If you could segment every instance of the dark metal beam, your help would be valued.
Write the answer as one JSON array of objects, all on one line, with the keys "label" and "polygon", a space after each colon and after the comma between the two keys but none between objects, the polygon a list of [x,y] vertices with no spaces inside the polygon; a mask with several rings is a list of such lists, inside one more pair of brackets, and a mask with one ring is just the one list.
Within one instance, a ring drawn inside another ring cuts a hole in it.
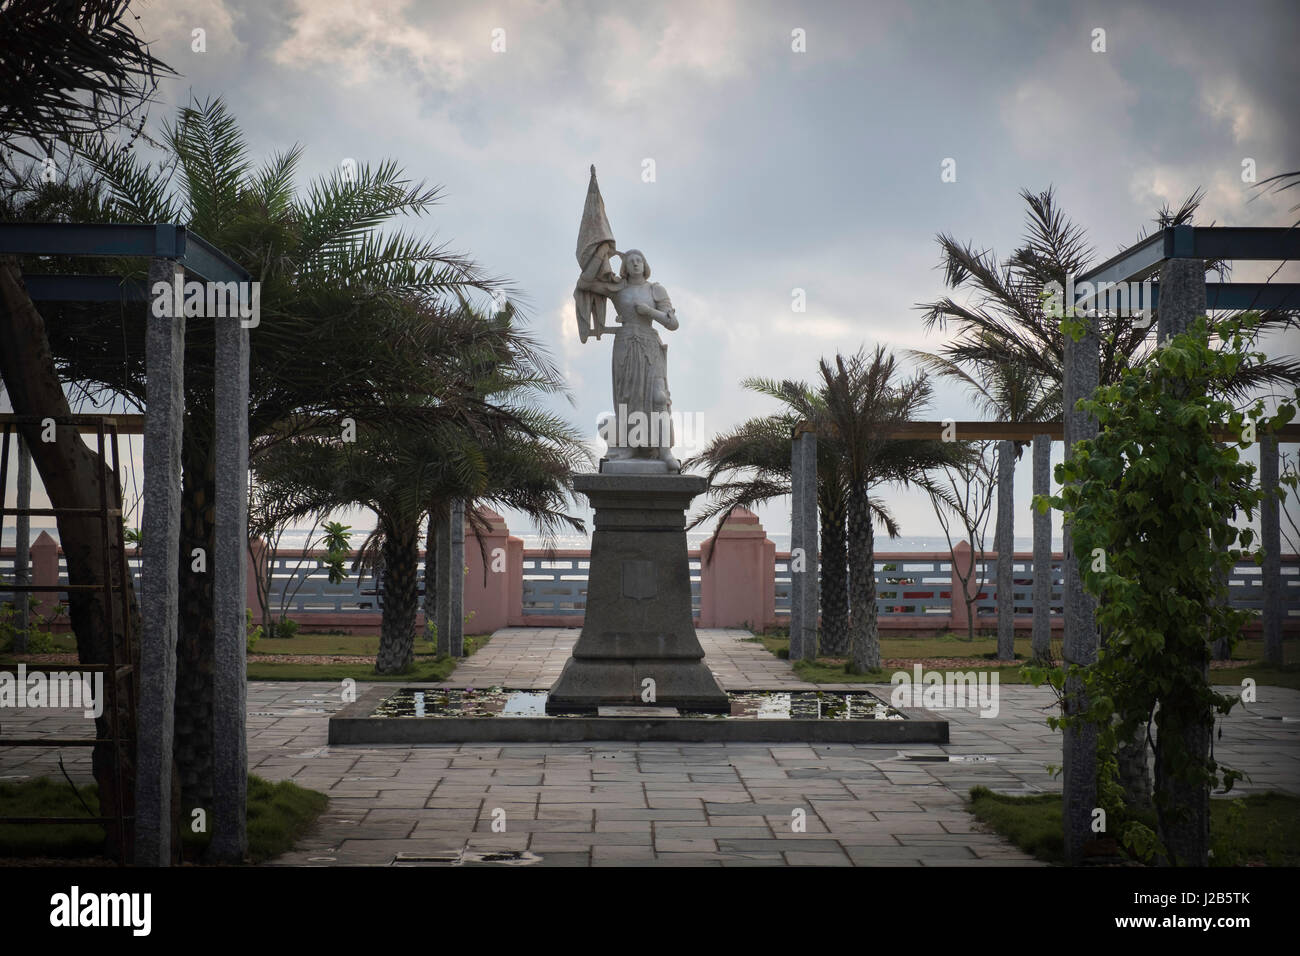
[{"label": "dark metal beam", "polygon": [[1210,227],[1176,226],[1162,229],[1076,278],[1076,284],[1087,282],[1124,282],[1139,281],[1154,272],[1163,260],[1171,258],[1191,258],[1233,260],[1279,260],[1300,259],[1300,229],[1288,227]]},{"label": "dark metal beam", "polygon": [[1277,260],[1300,259],[1300,229],[1283,227],[1185,227],[1191,230],[1191,258],[1238,260]]},{"label": "dark metal beam", "polygon": [[181,232],[181,242],[182,253],[180,259],[186,269],[208,281],[219,282],[248,282],[250,278],[248,273],[214,245],[196,234],[179,227]]},{"label": "dark metal beam", "polygon": [[[1300,284],[1290,283],[1206,283],[1207,308],[1211,310],[1235,311],[1242,310],[1300,310]],[[1140,283],[1135,282],[1131,285],[1123,283],[1116,287],[1123,291],[1123,300],[1115,300],[1131,313],[1147,309],[1158,309],[1160,294],[1159,282],[1150,285],[1150,302],[1146,301],[1145,290]],[[1076,309],[1107,311],[1114,303],[1108,304],[1105,292],[1094,290],[1092,295],[1077,297],[1075,304]]]},{"label": "dark metal beam", "polygon": [[0,254],[168,258],[177,260],[198,278],[207,281],[247,281],[251,278],[246,271],[214,245],[179,224],[8,223],[0,225]]},{"label": "dark metal beam", "polygon": [[1161,231],[1124,250],[1075,279],[1076,285],[1085,282],[1127,282],[1141,279],[1158,269],[1160,262],[1170,254],[1165,251],[1165,231]]},{"label": "dark metal beam", "polygon": [[109,275],[83,275],[23,274],[23,282],[32,301],[75,302],[121,302],[144,303],[150,299],[146,283],[140,280],[124,279]]}]

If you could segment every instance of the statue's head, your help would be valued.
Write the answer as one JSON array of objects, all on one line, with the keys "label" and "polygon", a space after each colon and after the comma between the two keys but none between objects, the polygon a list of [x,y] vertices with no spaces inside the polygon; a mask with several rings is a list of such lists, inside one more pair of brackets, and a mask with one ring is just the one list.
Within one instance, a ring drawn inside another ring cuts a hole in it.
[{"label": "statue's head", "polygon": [[650,278],[650,268],[641,250],[631,249],[621,254],[619,276],[623,279],[639,276],[647,280]]}]

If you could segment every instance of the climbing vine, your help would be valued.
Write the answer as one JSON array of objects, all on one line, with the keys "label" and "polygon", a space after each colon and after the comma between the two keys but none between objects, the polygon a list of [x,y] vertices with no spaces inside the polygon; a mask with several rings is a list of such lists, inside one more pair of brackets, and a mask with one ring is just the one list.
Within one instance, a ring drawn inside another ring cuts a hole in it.
[{"label": "climbing vine", "polygon": [[[1088,707],[1050,721],[1055,728],[1086,721],[1098,726],[1102,749],[1099,794],[1106,804],[1122,800],[1122,789],[1114,786],[1114,747],[1118,740],[1131,740],[1142,726],[1155,751],[1158,787],[1154,796],[1160,834],[1182,813],[1159,783],[1161,773],[1198,786],[1230,788],[1242,774],[1188,748],[1183,730],[1212,725],[1215,714],[1227,714],[1241,697],[1216,693],[1207,678],[1215,640],[1234,644],[1253,612],[1230,608],[1222,597],[1223,581],[1243,558],[1262,562],[1262,553],[1250,550],[1255,534],[1234,522],[1252,518],[1264,495],[1254,482],[1255,467],[1241,460],[1241,451],[1295,415],[1295,404],[1285,401],[1268,417],[1262,400],[1243,412],[1221,397],[1223,384],[1266,357],[1252,350],[1259,323],[1255,315],[1214,322],[1202,317],[1187,331],[1166,342],[1147,363],[1125,372],[1120,382],[1100,388],[1077,406],[1097,418],[1098,437],[1076,443],[1055,477],[1064,487],[1058,496],[1035,496],[1035,508],[1060,508],[1070,524],[1084,589],[1098,600],[1096,624],[1106,637],[1093,666],[1037,670],[1030,679],[1047,680],[1061,693],[1069,677],[1080,677]],[[1166,854],[1165,846],[1150,829],[1129,819],[1121,837],[1131,849]],[[1215,433],[1223,423],[1232,439]]]}]

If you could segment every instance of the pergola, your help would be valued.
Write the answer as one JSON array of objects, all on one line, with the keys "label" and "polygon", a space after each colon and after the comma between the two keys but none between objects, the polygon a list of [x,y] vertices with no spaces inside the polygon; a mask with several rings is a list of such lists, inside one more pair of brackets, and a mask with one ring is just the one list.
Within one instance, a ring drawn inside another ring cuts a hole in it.
[{"label": "pergola", "polygon": [[[1068,305],[1081,310],[1094,310],[1114,285],[1136,283],[1125,289],[1125,305],[1132,310],[1150,310],[1157,320],[1153,331],[1159,344],[1187,329],[1195,317],[1213,311],[1258,310],[1300,311],[1300,283],[1206,283],[1205,262],[1213,260],[1300,260],[1300,228],[1166,227],[1076,278],[1075,289],[1088,283],[1087,294],[1076,294]],[[1097,436],[1096,420],[1074,409],[1079,400],[1091,396],[1099,384],[1099,341],[1094,326],[1079,342],[1064,337],[1064,422],[908,422],[882,438],[1032,441],[1036,493],[1046,493],[1051,441],[1064,441],[1067,451],[1077,442]],[[817,566],[818,540],[816,433],[805,423],[792,433],[792,553],[798,548],[806,558],[802,570],[792,569],[790,659],[815,657],[818,614]],[[1260,482],[1266,498],[1261,510],[1264,608],[1263,629],[1268,659],[1281,664],[1283,615],[1278,488],[1280,441],[1300,441],[1300,425],[1289,425],[1260,436]],[[1067,860],[1080,862],[1084,844],[1094,836],[1088,828],[1096,801],[1096,732],[1073,730],[1065,734],[1063,745],[1064,805]],[[1095,602],[1084,590],[1068,522],[1064,528],[1064,661],[1087,666],[1097,659],[1099,637],[1095,622]],[[1047,575],[1035,574],[1035,633],[1046,628]],[[1050,551],[1035,533],[1035,569],[1050,562]],[[1222,426],[1217,435],[1225,441],[1239,441],[1239,435]],[[1200,818],[1208,821],[1208,795],[1201,794]],[[1050,518],[1035,513],[1036,528]]]},{"label": "pergola", "polygon": [[[135,863],[163,867],[171,861],[173,719],[176,683],[182,432],[183,434],[185,315],[157,316],[152,308],[145,310],[147,397],[142,425],[144,465],[142,531],[142,624],[135,802]],[[245,637],[248,451],[248,330],[237,316],[215,323],[215,448],[214,554],[210,556],[214,598],[214,821],[212,851],[222,860],[241,861],[246,848],[245,806],[247,781]],[[250,275],[221,250],[180,224],[65,224],[0,224],[0,254],[27,256],[130,257],[149,259],[147,284],[112,276],[24,274],[24,283],[33,301],[146,303],[152,298],[150,291],[158,282],[249,283]]]}]

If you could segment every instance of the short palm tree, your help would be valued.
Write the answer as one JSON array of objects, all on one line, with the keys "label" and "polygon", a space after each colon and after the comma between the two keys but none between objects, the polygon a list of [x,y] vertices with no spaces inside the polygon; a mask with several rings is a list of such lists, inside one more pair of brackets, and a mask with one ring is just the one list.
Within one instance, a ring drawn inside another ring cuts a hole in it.
[{"label": "short palm tree", "polygon": [[850,657],[845,668],[852,674],[879,669],[881,663],[877,614],[874,560],[873,506],[868,491],[873,483],[900,487],[918,485],[939,494],[927,473],[933,468],[964,463],[968,453],[965,446],[955,442],[891,439],[888,434],[923,411],[931,400],[931,387],[925,373],[901,380],[896,358],[879,345],[869,357],[863,349],[849,358],[837,354],[834,364],[824,359],[819,363],[820,393],[824,396],[825,414],[817,429],[833,438],[841,454],[841,469],[846,491],[850,580]]},{"label": "short palm tree", "polygon": [[[415,622],[418,610],[420,528],[426,517],[438,516],[452,499],[465,499],[471,513],[478,502],[522,510],[548,533],[561,525],[583,531],[583,522],[567,513],[571,472],[592,460],[576,428],[541,408],[538,397],[561,388],[557,372],[537,357],[535,343],[512,327],[512,315],[508,309],[488,320],[465,314],[446,318],[454,324],[469,320],[485,329],[486,339],[442,364],[449,376],[433,394],[395,398],[372,422],[358,428],[354,441],[342,442],[336,434],[300,434],[269,447],[254,463],[262,495],[289,502],[287,517],[323,516],[336,509],[360,504],[376,513],[377,526],[360,550],[363,561],[384,568],[384,600],[377,673],[403,673],[413,665]],[[432,554],[426,554],[426,582],[431,580]]]},{"label": "short palm tree", "polygon": [[790,494],[791,434],[795,423],[810,422],[818,434],[818,501],[820,514],[822,627],[819,652],[824,656],[850,656],[850,669],[874,669],[879,666],[879,642],[876,624],[873,521],[894,538],[900,530],[885,501],[867,492],[873,484],[928,485],[927,470],[966,461],[966,449],[963,445],[935,441],[882,439],[879,433],[913,417],[927,402],[930,388],[923,377],[895,384],[896,360],[879,348],[869,360],[862,351],[848,359],[837,354],[834,366],[824,360],[819,365],[822,378],[816,388],[799,381],[754,378],[744,381],[744,387],[786,403],[786,411],[748,421],[718,437],[692,461],[709,466],[711,479],[726,475],[727,481],[714,485],[710,505],[694,524],[731,510]]},{"label": "short palm tree", "polygon": [[[1024,422],[1048,421],[1060,408],[1060,386],[1044,379],[1017,358],[1009,357],[1000,362],[967,361],[968,369],[942,356],[915,350],[908,350],[929,372],[964,382],[972,393],[978,408],[995,421]],[[1027,442],[1003,440],[998,442],[996,461],[997,505],[993,548],[997,551],[996,574],[996,599],[998,615],[998,659],[1014,660],[1014,611],[1013,588],[1014,537],[1014,481],[1015,465]]]},{"label": "short palm tree", "polygon": [[[784,402],[786,411],[751,419],[715,437],[699,454],[683,463],[684,471],[696,465],[705,467],[711,484],[709,501],[689,526],[694,528],[716,517],[718,531],[736,508],[749,507],[791,494],[792,430],[802,422],[816,421],[824,408],[818,395],[802,383],[755,377],[742,381],[744,389]],[[818,440],[818,469],[819,553],[821,626],[819,636],[820,653],[829,656],[844,656],[848,646],[848,573],[845,529],[846,511],[843,482],[838,472],[839,458],[832,441]],[[879,516],[894,535],[898,530],[882,503],[872,500]]]}]

